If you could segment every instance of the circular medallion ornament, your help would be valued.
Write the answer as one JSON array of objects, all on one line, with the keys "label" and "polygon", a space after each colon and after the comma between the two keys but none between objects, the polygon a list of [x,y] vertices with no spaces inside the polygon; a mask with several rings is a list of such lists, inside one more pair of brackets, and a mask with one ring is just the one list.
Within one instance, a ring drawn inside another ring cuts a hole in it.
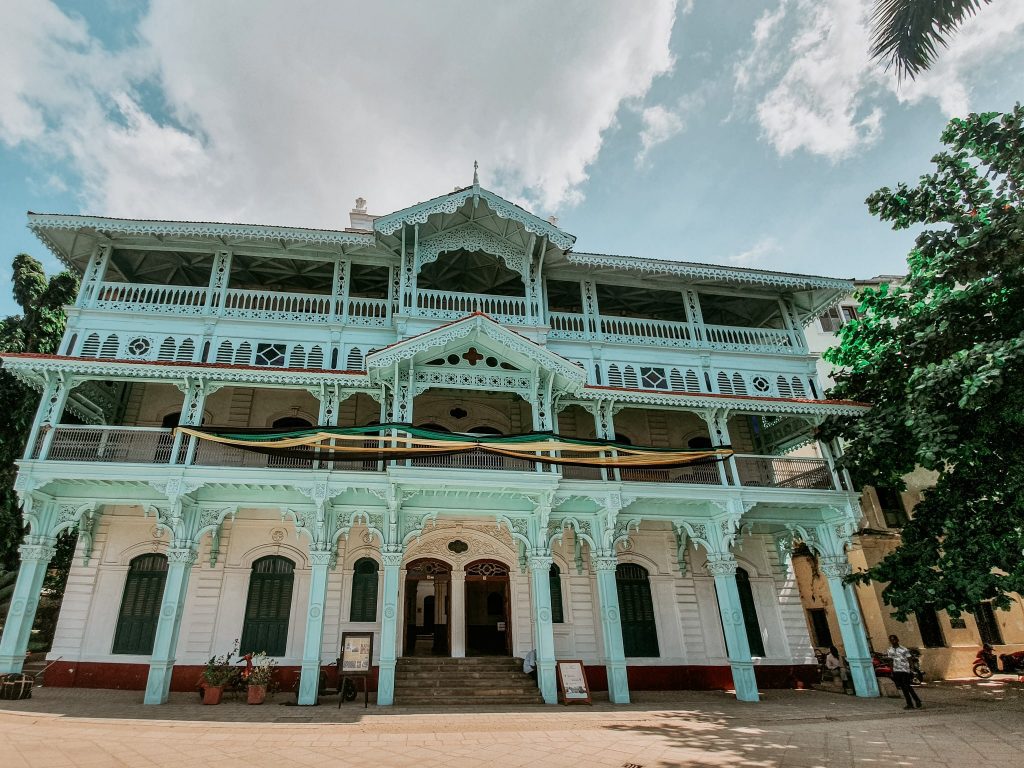
[{"label": "circular medallion ornament", "polygon": [[393,619],[395,616],[395,608],[391,605],[387,605],[384,609],[383,614],[384,618],[389,619]]},{"label": "circular medallion ornament", "polygon": [[546,623],[551,620],[551,614],[550,610],[546,608],[542,608],[539,612],[539,617],[540,621]]},{"label": "circular medallion ornament", "polygon": [[465,553],[469,549],[469,545],[465,542],[460,540],[454,540],[448,543],[447,548],[451,552],[457,554]]},{"label": "circular medallion ornament", "polygon": [[282,528],[274,528],[271,532],[271,540],[276,543],[282,543],[285,539],[288,533]]},{"label": "circular medallion ornament", "polygon": [[161,616],[166,619],[172,619],[175,614],[175,606],[170,603],[166,603],[161,610]]},{"label": "circular medallion ornament", "polygon": [[312,605],[309,610],[309,614],[310,618],[315,619],[319,619],[322,614],[322,610],[321,606],[317,605]]},{"label": "circular medallion ornament", "polygon": [[608,619],[611,621],[618,621],[619,617],[618,611],[613,608],[608,610]]}]

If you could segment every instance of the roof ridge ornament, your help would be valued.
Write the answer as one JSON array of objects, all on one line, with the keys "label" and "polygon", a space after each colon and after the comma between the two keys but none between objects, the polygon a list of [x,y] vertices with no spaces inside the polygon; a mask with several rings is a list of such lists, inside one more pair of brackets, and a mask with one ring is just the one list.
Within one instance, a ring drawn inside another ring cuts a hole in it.
[{"label": "roof ridge ornament", "polygon": [[478,170],[479,166],[478,162],[474,159],[473,167],[474,171],[473,172],[473,186],[479,186],[479,181]]}]

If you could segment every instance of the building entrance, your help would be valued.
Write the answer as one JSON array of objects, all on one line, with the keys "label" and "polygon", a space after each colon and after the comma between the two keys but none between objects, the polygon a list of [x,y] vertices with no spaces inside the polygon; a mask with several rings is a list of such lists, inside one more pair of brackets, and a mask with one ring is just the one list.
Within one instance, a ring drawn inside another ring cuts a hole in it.
[{"label": "building entrance", "polygon": [[450,611],[451,567],[442,561],[424,557],[408,564],[405,588],[405,656],[450,656]]},{"label": "building entrance", "polygon": [[466,592],[465,608],[466,636],[466,656],[498,655],[511,656],[511,622],[509,576],[508,566],[493,560],[480,560],[467,565],[465,586]]}]

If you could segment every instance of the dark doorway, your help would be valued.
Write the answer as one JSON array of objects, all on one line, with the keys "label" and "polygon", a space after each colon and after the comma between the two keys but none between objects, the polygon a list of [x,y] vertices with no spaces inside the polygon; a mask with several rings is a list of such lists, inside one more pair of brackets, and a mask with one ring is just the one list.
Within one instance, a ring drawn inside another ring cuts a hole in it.
[{"label": "dark doorway", "polygon": [[511,655],[511,642],[509,569],[505,564],[490,560],[479,560],[466,566],[466,616],[466,656],[498,655],[503,656]]},{"label": "dark doorway", "polygon": [[405,637],[404,656],[450,656],[450,623],[448,619],[450,608],[451,566],[437,559],[426,558],[412,561],[407,567],[405,590]]}]

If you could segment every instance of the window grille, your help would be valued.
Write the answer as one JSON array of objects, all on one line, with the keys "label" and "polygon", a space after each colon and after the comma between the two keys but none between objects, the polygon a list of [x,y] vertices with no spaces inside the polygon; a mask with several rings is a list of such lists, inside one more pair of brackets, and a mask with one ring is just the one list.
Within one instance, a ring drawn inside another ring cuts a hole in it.
[{"label": "window grille", "polygon": [[259,366],[274,367],[285,367],[286,344],[280,343],[258,343],[256,349],[255,364]]}]

